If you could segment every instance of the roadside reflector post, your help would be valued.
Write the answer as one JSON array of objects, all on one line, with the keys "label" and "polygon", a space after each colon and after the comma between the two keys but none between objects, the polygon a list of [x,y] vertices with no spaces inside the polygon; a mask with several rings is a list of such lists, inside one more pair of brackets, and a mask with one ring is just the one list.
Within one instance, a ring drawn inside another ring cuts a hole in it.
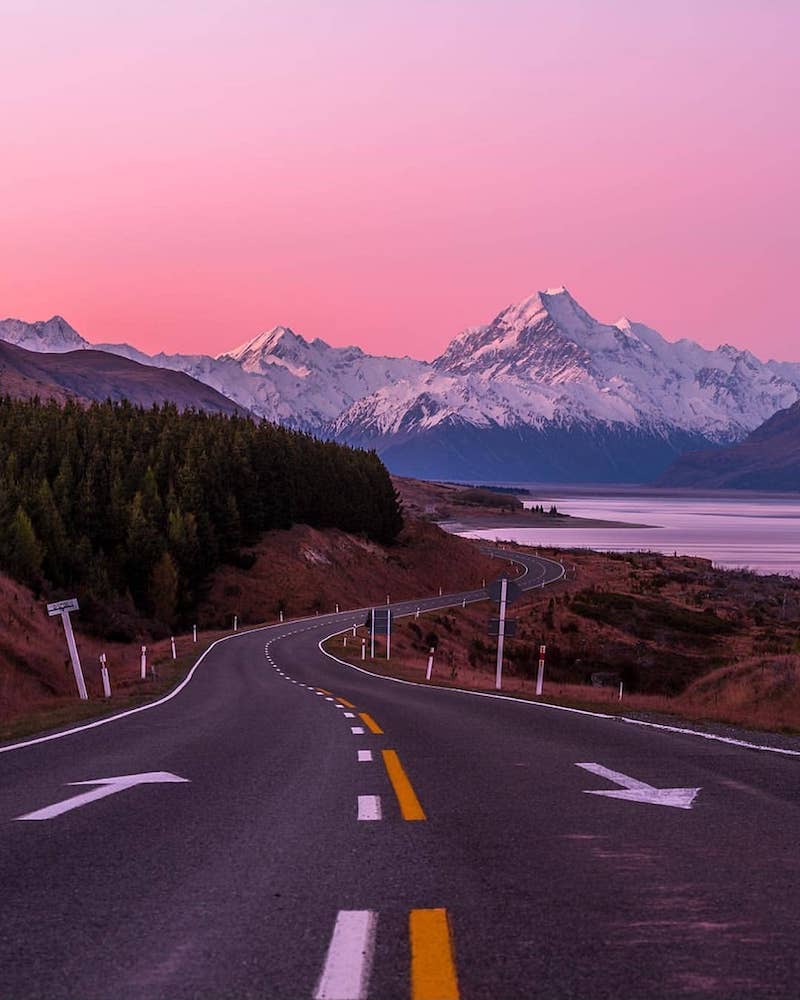
[{"label": "roadside reflector post", "polygon": [[196,644],[197,638],[197,624],[193,625],[193,642],[195,642]]},{"label": "roadside reflector post", "polygon": [[175,639],[173,635],[171,638],[171,647],[172,659],[176,661],[176,652]]},{"label": "roadside reflector post", "polygon": [[142,645],[141,648],[140,671],[141,680],[146,680],[146,673],[147,661],[146,659],[147,649],[146,645]]},{"label": "roadside reflector post", "polygon": [[361,659],[364,660],[366,659],[366,639],[362,638],[361,643]]},{"label": "roadside reflector post", "polygon": [[623,681],[620,681],[619,685],[619,689],[618,700],[621,702],[623,699]]},{"label": "roadside reflector post", "polygon": [[346,647],[347,645],[347,635],[343,636],[343,646]]},{"label": "roadside reflector post", "polygon": [[420,611],[419,607],[418,607],[415,612],[415,620],[418,620],[420,615]]},{"label": "roadside reflector post", "polygon": [[543,689],[543,683],[545,663],[546,645],[543,644],[539,646],[539,657],[536,687],[536,696],[541,696]]},{"label": "roadside reflector post", "polygon": [[48,616],[61,615],[67,645],[72,665],[80,700],[88,700],[88,695],[78,652],[71,623],[70,612],[79,610],[78,600],[73,598],[47,605]]},{"label": "roadside reflector post", "polygon": [[442,595],[442,586],[439,586],[438,593],[441,598]]},{"label": "roadside reflector post", "polygon": [[233,624],[233,630],[234,632],[238,631],[238,615],[234,615]]},{"label": "roadside reflector post", "polygon": [[435,651],[435,647],[430,647],[427,665],[426,676],[426,681],[431,679],[434,657]]},{"label": "roadside reflector post", "polygon": [[375,650],[375,609],[373,608],[370,613],[371,614],[370,621],[370,658],[374,660]]},{"label": "roadside reflector post", "polygon": [[107,667],[106,654],[102,653],[99,658],[101,666],[101,675],[104,697],[109,698],[111,695],[110,681]]},{"label": "roadside reflector post", "polygon": [[386,643],[386,660],[390,659],[391,639],[391,610],[387,610],[387,620]]},{"label": "roadside reflector post", "polygon": [[504,643],[506,610],[507,600],[507,587],[508,581],[505,575],[501,581],[499,608],[498,641],[496,668],[496,678],[495,685],[497,690],[502,690],[502,674]]},{"label": "roadside reflector post", "polygon": [[352,627],[352,636],[355,637],[356,637],[357,627],[355,624]]},{"label": "roadside reflector post", "polygon": [[390,603],[390,595],[387,594],[386,599],[386,604],[389,605]]},{"label": "roadside reflector post", "polygon": [[462,601],[462,608],[465,608],[466,602],[465,598],[463,598]]},{"label": "roadside reflector post", "polygon": [[484,577],[482,580],[482,588],[485,588],[486,586],[486,581]]},{"label": "roadside reflector post", "polygon": [[284,619],[284,614],[283,610],[279,610],[279,619],[280,623],[283,623]]}]

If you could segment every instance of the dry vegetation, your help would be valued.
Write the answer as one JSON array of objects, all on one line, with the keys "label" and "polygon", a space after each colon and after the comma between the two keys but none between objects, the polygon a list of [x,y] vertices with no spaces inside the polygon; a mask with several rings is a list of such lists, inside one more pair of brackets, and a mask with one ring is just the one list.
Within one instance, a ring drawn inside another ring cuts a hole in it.
[{"label": "dry vegetation", "polygon": [[[800,621],[800,580],[717,570],[706,560],[635,553],[621,555],[547,550],[544,554],[563,560],[568,568],[567,579],[548,589],[526,595],[508,611],[518,622],[517,637],[506,645],[504,690],[526,697],[534,696],[539,644],[547,644],[545,699],[567,704],[601,706],[606,710],[669,712],[686,718],[714,720],[778,731],[800,731],[800,649],[797,638]],[[423,679],[429,647],[436,646],[434,677],[437,683],[488,689],[494,688],[496,641],[487,635],[487,620],[494,607],[485,603],[398,621],[393,638],[391,672],[416,680]],[[338,655],[356,659],[359,651],[332,641]],[[374,668],[386,673],[387,662],[377,659]],[[621,706],[618,697],[620,681],[625,691]]]}]

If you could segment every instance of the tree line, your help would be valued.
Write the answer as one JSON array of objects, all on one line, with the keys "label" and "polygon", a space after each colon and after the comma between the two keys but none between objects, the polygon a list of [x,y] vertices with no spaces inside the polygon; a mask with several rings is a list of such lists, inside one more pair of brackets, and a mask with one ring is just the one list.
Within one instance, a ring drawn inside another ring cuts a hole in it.
[{"label": "tree line", "polygon": [[197,603],[209,574],[223,562],[246,566],[253,557],[242,550],[266,531],[299,523],[363,534],[380,543],[392,543],[403,526],[400,505],[387,471],[374,452],[361,451],[263,422],[190,410],[181,412],[171,404],[144,409],[127,402],[82,405],[4,398],[0,400],[0,566],[18,580],[39,589],[76,591],[86,601],[126,600],[139,613],[171,625],[185,619]]}]

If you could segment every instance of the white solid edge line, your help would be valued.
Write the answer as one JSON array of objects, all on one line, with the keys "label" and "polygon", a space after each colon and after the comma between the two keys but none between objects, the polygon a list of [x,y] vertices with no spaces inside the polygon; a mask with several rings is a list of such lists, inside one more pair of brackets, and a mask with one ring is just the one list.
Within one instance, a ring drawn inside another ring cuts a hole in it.
[{"label": "white solid edge line", "polygon": [[[676,726],[645,721],[628,717],[595,712],[540,702],[536,702],[504,695],[458,688],[449,688],[415,682],[375,673],[342,660],[325,650],[322,645],[329,639],[341,634],[343,630],[339,630],[325,637],[317,645],[323,654],[337,663],[378,680],[423,688],[427,690],[453,694],[460,694],[506,701],[526,707],[556,711],[625,723],[677,734],[692,736],[741,748],[793,757],[800,757],[800,751],[763,745]],[[544,557],[537,557],[549,562],[555,562]]]},{"label": "white solid edge line", "polygon": [[[260,626],[223,636],[213,642],[198,658],[187,675],[179,685],[162,698],[152,702],[74,727],[0,747],[0,753],[9,752],[48,742],[93,729],[97,727],[111,723],[135,714],[155,708],[166,703],[179,694],[188,684],[207,654],[219,644],[226,641],[274,629],[282,629],[286,623],[277,623],[270,625]],[[352,609],[346,612],[342,612],[338,615],[334,614],[319,616],[310,616],[293,620],[297,622],[313,621],[319,624],[327,618],[335,618],[345,614],[351,614],[370,610],[371,607],[366,606],[362,608]],[[543,557],[536,557],[548,562],[553,562],[561,567],[563,576],[566,572],[561,564]],[[282,632],[281,636],[276,636],[275,640],[295,633]],[[331,636],[327,636],[321,641],[326,641],[334,635],[342,634],[334,631]],[[527,566],[521,576],[527,575]],[[525,563],[519,563],[524,567]],[[437,600],[434,596],[431,600]],[[479,598],[484,601],[487,598]],[[427,597],[420,600],[427,600]],[[361,671],[368,674],[368,671]],[[514,562],[512,558],[508,560]],[[467,603],[475,603],[471,601]],[[410,614],[414,612],[406,612]]]},{"label": "white solid edge line", "polygon": [[382,819],[381,798],[377,795],[358,795],[357,815],[358,821],[378,821]]},{"label": "white solid edge line", "polygon": [[377,913],[373,911],[343,910],[338,913],[322,972],[313,996],[315,1000],[366,1000],[374,952],[377,921]]}]

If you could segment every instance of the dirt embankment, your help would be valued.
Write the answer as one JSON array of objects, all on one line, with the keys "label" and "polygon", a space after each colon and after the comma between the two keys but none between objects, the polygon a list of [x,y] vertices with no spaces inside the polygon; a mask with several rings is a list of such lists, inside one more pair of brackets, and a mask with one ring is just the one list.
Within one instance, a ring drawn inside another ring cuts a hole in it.
[{"label": "dirt embankment", "polygon": [[[604,710],[642,710],[673,713],[686,718],[718,720],[769,730],[800,731],[800,580],[713,569],[707,560],[635,553],[625,555],[538,550],[565,563],[568,577],[544,591],[532,591],[509,608],[509,617],[516,620],[517,636],[506,644],[503,690],[533,698],[540,644],[546,645],[545,699],[576,705],[601,705]],[[495,688],[496,640],[488,635],[488,619],[497,609],[488,602],[398,621],[393,632],[391,672],[416,680],[423,680],[431,646],[435,646],[434,680],[439,683],[489,690]],[[379,642],[379,655],[369,669],[388,672]],[[335,650],[346,658],[359,655],[351,648]],[[623,704],[619,704],[619,682],[623,682]]]}]

